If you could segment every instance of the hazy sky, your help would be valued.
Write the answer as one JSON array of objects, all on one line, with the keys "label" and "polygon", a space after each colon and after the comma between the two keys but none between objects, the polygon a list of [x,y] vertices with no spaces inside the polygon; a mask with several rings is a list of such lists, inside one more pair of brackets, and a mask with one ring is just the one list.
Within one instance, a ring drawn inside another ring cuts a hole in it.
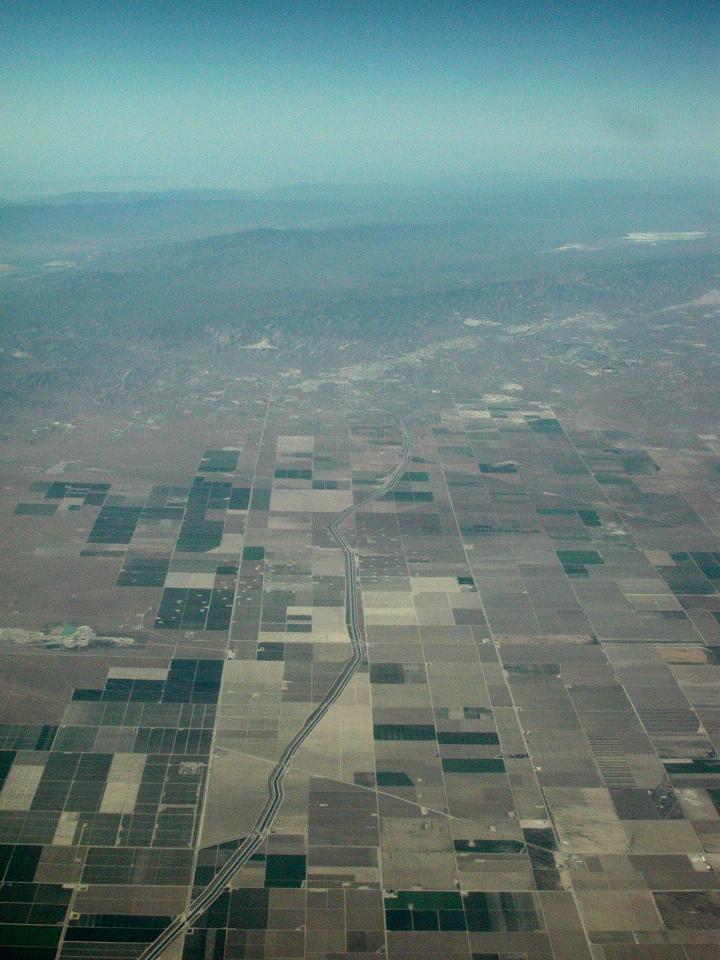
[{"label": "hazy sky", "polygon": [[254,186],[300,180],[419,181],[504,175],[541,178],[718,174],[720,107],[720,6],[713,0],[626,2],[494,2],[372,2],[297,0],[293,3],[154,0],[150,2],[0,0],[0,193],[42,184],[143,185]]}]

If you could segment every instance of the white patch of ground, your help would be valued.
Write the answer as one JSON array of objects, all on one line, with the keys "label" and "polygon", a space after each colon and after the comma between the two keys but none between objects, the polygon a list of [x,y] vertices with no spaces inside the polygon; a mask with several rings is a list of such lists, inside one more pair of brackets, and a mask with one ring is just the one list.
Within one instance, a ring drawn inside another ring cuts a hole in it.
[{"label": "white patch of ground", "polygon": [[629,232],[623,239],[629,242],[636,243],[648,243],[652,244],[665,242],[693,240],[702,238],[708,235],[703,231],[673,232],[654,232]]},{"label": "white patch of ground", "polygon": [[68,466],[75,463],[79,463],[82,461],[73,460],[69,461],[60,461],[56,464],[50,467],[46,470],[46,474],[59,474],[63,473]]},{"label": "white patch of ground", "polygon": [[621,237],[602,240],[594,244],[576,243],[572,242],[564,244],[550,250],[551,253],[559,252],[578,251],[588,252],[601,250],[628,243],[641,244],[653,244],[701,239],[708,234],[704,231],[683,231],[668,232],[652,231],[632,231]]},{"label": "white patch of ground", "polygon": [[486,326],[498,326],[501,324],[497,321],[495,321],[480,319],[469,317],[463,321],[464,325],[471,327]]},{"label": "white patch of ground", "polygon": [[720,306],[720,289],[711,289],[706,293],[693,300],[683,303],[670,306],[663,309],[663,313],[671,312],[681,310],[690,307],[711,307]]}]

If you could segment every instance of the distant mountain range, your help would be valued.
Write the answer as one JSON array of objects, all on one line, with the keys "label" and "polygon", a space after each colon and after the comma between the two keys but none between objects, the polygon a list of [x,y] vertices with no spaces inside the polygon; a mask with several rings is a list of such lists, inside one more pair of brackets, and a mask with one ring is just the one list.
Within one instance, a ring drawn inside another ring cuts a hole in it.
[{"label": "distant mountain range", "polygon": [[0,203],[0,249],[6,257],[16,247],[27,257],[73,247],[92,250],[117,249],[175,239],[192,239],[202,236],[259,227],[295,227],[313,224],[322,225],[347,217],[347,212],[337,203],[323,202],[267,200],[255,197],[191,191],[154,194],[76,194],[22,202]]},{"label": "distant mountain range", "polygon": [[[460,219],[512,223],[522,216],[556,222],[574,218],[581,225],[590,217],[596,227],[631,214],[638,217],[674,215],[676,229],[685,229],[688,214],[700,219],[720,197],[719,183],[707,180],[665,181],[582,181],[530,184],[506,180],[478,185],[448,185],[423,188],[389,184],[298,184],[262,191],[190,190],[103,192],[87,191],[0,201],[0,260],[21,256],[35,260],[73,246],[84,251],[115,250],[173,240],[193,240],[212,235],[261,228],[321,228],[390,222],[443,223]],[[660,228],[649,221],[645,228]]]},{"label": "distant mountain range", "polygon": [[[420,304],[425,297],[484,301],[483,287],[492,283],[559,282],[610,268],[705,258],[719,253],[720,219],[715,188],[703,184],[643,185],[631,193],[627,184],[583,184],[508,189],[493,196],[404,195],[385,187],[360,198],[360,189],[339,191],[345,198],[322,196],[323,188],[297,188],[294,200],[209,191],[179,191],[157,194],[75,194],[33,203],[0,205],[0,264],[5,263],[0,294],[0,309],[4,328],[92,329],[95,333],[190,336],[209,326],[264,331],[267,324],[295,326],[335,315],[340,328],[361,329],[360,316],[381,317],[386,303]],[[675,236],[692,236],[692,240],[622,243],[622,237]]]}]

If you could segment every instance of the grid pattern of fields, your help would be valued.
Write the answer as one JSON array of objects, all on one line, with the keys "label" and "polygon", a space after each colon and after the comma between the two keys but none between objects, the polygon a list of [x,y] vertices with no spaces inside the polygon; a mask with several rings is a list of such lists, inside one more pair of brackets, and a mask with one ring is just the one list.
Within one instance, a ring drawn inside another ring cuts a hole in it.
[{"label": "grid pattern of fields", "polygon": [[[358,512],[345,528],[355,556],[367,661],[300,749],[285,780],[283,801],[267,840],[167,958],[227,960],[243,958],[501,960],[707,960],[720,957],[720,658],[720,541],[714,497],[684,493],[670,452],[629,446],[592,432],[567,431],[549,407],[485,398],[442,405],[433,415],[410,418],[413,461],[391,492]],[[0,726],[0,953],[11,960],[137,957],[214,877],[251,829],[267,795],[267,779],[287,743],[328,692],[349,655],[343,556],[326,528],[336,514],[367,496],[396,466],[403,447],[397,417],[336,410],[318,416],[296,396],[292,416],[280,401],[220,445],[200,451],[197,476],[160,484],[36,483],[16,511],[16,523],[51,524],[68,511],[93,511],[82,547],[83,563],[111,563],[118,589],[149,607],[144,645],[108,659],[104,684],[77,684],[59,722]]]}]

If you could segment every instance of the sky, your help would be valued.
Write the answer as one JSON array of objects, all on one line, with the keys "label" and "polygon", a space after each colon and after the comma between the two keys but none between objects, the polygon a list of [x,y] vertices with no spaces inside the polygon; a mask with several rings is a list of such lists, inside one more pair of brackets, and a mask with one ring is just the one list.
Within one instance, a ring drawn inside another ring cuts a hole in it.
[{"label": "sky", "polygon": [[425,183],[613,177],[634,178],[720,175],[720,4],[703,0],[528,2],[485,0],[462,2],[315,0],[245,2],[158,0],[149,3],[112,0],[0,0],[0,195],[67,188],[227,187],[252,189],[293,182]]}]

